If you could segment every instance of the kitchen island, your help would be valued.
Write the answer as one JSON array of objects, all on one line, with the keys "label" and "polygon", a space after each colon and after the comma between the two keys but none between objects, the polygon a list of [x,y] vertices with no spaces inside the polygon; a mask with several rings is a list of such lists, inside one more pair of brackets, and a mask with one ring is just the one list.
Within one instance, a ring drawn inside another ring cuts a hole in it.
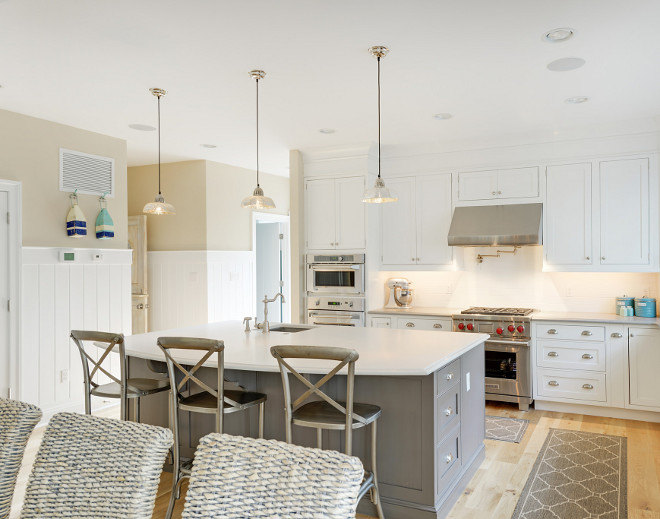
[{"label": "kitchen island", "polygon": [[[163,356],[156,343],[158,336],[184,336],[220,339],[225,343],[225,379],[248,390],[267,393],[265,438],[284,440],[284,405],[281,380],[276,360],[270,355],[270,347],[276,345],[338,346],[356,349],[361,355],[356,364],[355,401],[379,405],[383,411],[378,426],[378,472],[382,503],[388,519],[427,519],[446,516],[484,458],[484,345],[487,335],[344,327],[319,327],[288,333],[272,331],[266,335],[257,329],[246,333],[239,322],[221,322],[126,337],[126,352],[129,357],[130,377],[154,376],[147,360],[163,361]],[[180,424],[183,455],[192,456],[199,438],[213,430],[213,416],[181,412]],[[255,409],[225,416],[225,433],[257,437],[257,413]],[[142,422],[167,426],[167,403],[165,393],[142,399]],[[328,371],[328,363],[307,359],[292,360],[291,364],[314,380]],[[354,431],[353,454],[360,457],[369,469],[369,432],[368,428]],[[296,444],[315,446],[315,431],[294,426],[293,439]],[[345,392],[345,379],[336,376],[325,388],[329,395],[341,400]],[[342,434],[335,431],[324,431],[324,447],[343,451]],[[182,364],[194,365],[201,356],[180,350],[174,357]],[[375,515],[371,502],[365,497],[358,508],[360,512]],[[292,379],[292,392],[299,395],[303,386]],[[212,383],[215,376],[214,370],[208,369],[202,376]],[[208,368],[215,368],[214,361],[209,361]]]}]

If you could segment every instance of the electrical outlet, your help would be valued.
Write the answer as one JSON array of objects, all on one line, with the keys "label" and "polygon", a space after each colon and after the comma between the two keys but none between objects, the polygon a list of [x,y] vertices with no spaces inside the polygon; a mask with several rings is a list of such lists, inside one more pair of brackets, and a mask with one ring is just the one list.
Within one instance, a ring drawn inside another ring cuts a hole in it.
[{"label": "electrical outlet", "polygon": [[101,253],[93,253],[92,256],[92,261],[95,262],[102,262],[103,260],[103,254]]},{"label": "electrical outlet", "polygon": [[467,371],[466,375],[465,380],[466,378],[466,391],[469,392],[471,388],[471,384],[470,377],[471,373]]},{"label": "electrical outlet", "polygon": [[65,383],[69,381],[69,371],[68,369],[64,369],[60,371],[60,383]]},{"label": "electrical outlet", "polygon": [[573,291],[572,287],[567,287],[566,290],[566,297],[572,297],[573,295]]}]

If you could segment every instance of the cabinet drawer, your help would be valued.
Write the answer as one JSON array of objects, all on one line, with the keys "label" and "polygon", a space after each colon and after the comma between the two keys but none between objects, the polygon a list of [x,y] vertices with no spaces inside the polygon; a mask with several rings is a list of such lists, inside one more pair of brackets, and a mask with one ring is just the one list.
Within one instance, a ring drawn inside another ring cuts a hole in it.
[{"label": "cabinet drawer", "polygon": [[604,341],[605,337],[605,326],[591,326],[552,324],[537,324],[536,329],[536,337],[540,339],[553,339],[585,341]]},{"label": "cabinet drawer", "polygon": [[461,370],[460,363],[460,359],[456,359],[456,360],[436,372],[436,396],[444,394],[447,390],[456,385],[460,382],[460,376]]},{"label": "cabinet drawer", "polygon": [[580,370],[601,371],[605,371],[606,367],[606,361],[605,344],[596,342],[581,342],[561,341],[542,339],[537,340],[536,351],[537,366],[550,368]]},{"label": "cabinet drawer", "polygon": [[437,445],[436,449],[437,483],[437,494],[439,495],[443,493],[447,487],[449,487],[455,476],[459,473],[461,465],[459,457],[459,448],[460,428],[456,427],[447,438]]},{"label": "cabinet drawer", "polygon": [[538,392],[539,396],[560,398],[564,399],[585,400],[603,402],[607,401],[606,390],[606,377],[604,373],[593,373],[578,371],[563,371],[541,368],[537,370]]},{"label": "cabinet drawer", "polygon": [[434,318],[412,317],[397,317],[397,328],[404,329],[426,330],[441,331],[452,331],[452,322],[450,318]]},{"label": "cabinet drawer", "polygon": [[436,398],[436,411],[437,433],[437,439],[441,440],[448,430],[452,428],[458,422],[459,410],[459,398],[460,386],[456,385],[444,394]]}]

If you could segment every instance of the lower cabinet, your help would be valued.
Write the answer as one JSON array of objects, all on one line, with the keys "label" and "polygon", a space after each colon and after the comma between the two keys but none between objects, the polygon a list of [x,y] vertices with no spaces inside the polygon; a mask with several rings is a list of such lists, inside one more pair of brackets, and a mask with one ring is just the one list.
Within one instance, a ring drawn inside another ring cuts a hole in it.
[{"label": "lower cabinet", "polygon": [[606,379],[606,374],[602,373],[574,370],[562,370],[539,368],[537,371],[537,391],[538,395],[543,397],[579,400],[582,401],[607,402]]},{"label": "lower cabinet", "polygon": [[369,317],[369,326],[377,328],[391,328],[438,331],[452,331],[452,319],[449,317],[432,317],[426,316],[408,315],[404,317],[395,315],[388,316],[380,315],[374,315]]},{"label": "lower cabinet", "polygon": [[628,342],[629,392],[629,405],[650,408],[660,409],[660,378],[659,374],[660,362],[660,330],[654,329],[630,328]]},{"label": "lower cabinet", "polygon": [[369,317],[369,326],[376,328],[392,328],[392,318],[388,317]]}]

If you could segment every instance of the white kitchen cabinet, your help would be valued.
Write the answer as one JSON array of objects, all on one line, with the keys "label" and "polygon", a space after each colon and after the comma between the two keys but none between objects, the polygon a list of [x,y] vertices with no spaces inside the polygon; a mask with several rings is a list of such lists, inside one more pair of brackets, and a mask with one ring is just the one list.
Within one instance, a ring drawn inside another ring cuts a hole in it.
[{"label": "white kitchen cabinet", "polygon": [[369,322],[370,320],[370,327],[379,328],[392,328],[392,319],[389,317],[370,317]]},{"label": "white kitchen cabinet", "polygon": [[546,192],[544,242],[545,263],[551,265],[590,265],[594,263],[592,232],[592,206],[591,202],[592,192],[591,163],[572,164],[548,166],[546,177]]},{"label": "white kitchen cabinet", "polygon": [[428,330],[433,331],[452,331],[452,318],[407,316],[405,317],[397,317],[396,322],[396,327],[400,329]]},{"label": "white kitchen cabinet", "polygon": [[327,179],[313,179],[305,181],[305,190],[307,250],[327,250],[334,249],[349,250],[365,248],[365,211],[364,204],[361,200],[364,189],[364,176]]},{"label": "white kitchen cabinet", "polygon": [[519,168],[465,172],[458,172],[458,200],[463,201],[492,200],[518,198],[539,198],[539,167],[533,167]]},{"label": "white kitchen cabinet", "polygon": [[600,264],[605,265],[649,265],[650,258],[649,204],[650,200],[649,185],[649,163],[647,158],[605,161],[600,162],[599,174],[600,192]]},{"label": "white kitchen cabinet", "polygon": [[447,239],[452,213],[451,186],[451,174],[433,175],[388,179],[387,184],[398,197],[398,202],[390,204],[385,204],[382,209],[381,238],[381,257],[383,265],[391,266],[414,265],[451,265],[453,257],[452,248],[448,246]]},{"label": "white kitchen cabinet", "polygon": [[654,408],[660,410],[660,378],[657,371],[660,366],[660,329],[630,328],[628,342],[629,380],[629,406],[639,406],[647,408]]}]

